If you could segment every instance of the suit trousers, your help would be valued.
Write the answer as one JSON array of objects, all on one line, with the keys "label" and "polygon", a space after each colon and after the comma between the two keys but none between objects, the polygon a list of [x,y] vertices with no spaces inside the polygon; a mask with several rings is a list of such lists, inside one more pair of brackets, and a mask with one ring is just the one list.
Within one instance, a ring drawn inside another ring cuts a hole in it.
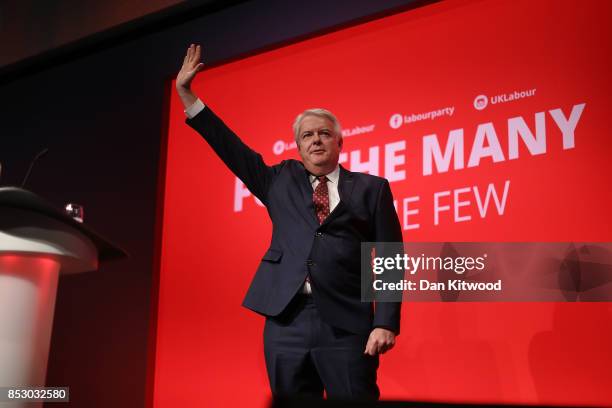
[{"label": "suit trousers", "polygon": [[371,356],[363,354],[370,333],[355,334],[329,325],[321,319],[312,295],[298,294],[283,313],[276,317],[267,317],[264,329],[264,352],[268,375],[272,392],[274,396],[301,396],[315,398],[322,398],[325,392],[327,398],[350,400],[377,400],[380,394],[377,383],[378,356]]}]

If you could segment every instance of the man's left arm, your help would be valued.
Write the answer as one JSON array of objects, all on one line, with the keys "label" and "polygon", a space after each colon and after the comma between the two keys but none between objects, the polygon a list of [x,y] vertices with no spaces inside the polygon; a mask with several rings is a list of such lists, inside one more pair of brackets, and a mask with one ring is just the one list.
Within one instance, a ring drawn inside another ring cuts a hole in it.
[{"label": "man's left arm", "polygon": [[[400,326],[401,302],[376,302],[373,324],[373,329],[369,337],[364,353],[372,355],[381,354],[391,349],[395,343],[395,336],[399,334]],[[384,180],[380,189],[378,196],[374,219],[375,227],[374,242],[403,242],[401,226],[394,206],[392,193],[388,181]]]}]

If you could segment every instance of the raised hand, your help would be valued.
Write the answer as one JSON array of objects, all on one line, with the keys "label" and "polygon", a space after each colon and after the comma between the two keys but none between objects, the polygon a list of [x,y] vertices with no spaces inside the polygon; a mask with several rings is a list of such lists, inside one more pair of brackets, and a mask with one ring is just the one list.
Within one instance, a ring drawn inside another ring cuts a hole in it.
[{"label": "raised hand", "polygon": [[201,56],[201,46],[197,45],[191,44],[187,51],[181,68],[176,78],[176,85],[177,91],[189,90],[192,82],[198,72],[200,72],[203,68],[204,64],[200,62]]},{"label": "raised hand", "polygon": [[181,100],[185,108],[186,109],[194,104],[198,98],[191,90],[191,83],[199,71],[200,72],[203,68],[204,64],[200,62],[201,54],[201,47],[198,45],[191,44],[187,51],[183,61],[183,64],[176,78],[176,89]]}]

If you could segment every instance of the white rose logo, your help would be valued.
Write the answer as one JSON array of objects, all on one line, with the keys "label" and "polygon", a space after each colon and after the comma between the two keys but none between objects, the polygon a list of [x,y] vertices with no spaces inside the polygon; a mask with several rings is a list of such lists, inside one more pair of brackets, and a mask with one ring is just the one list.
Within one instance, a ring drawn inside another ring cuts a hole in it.
[{"label": "white rose logo", "polygon": [[278,140],[280,141],[275,142],[273,146],[273,152],[275,155],[279,155],[283,153],[285,148],[285,144],[282,140]]}]

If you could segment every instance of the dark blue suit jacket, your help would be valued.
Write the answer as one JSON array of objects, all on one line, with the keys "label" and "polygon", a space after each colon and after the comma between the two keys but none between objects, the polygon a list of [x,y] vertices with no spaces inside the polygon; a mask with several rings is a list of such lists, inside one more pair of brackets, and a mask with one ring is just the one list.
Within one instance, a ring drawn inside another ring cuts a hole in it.
[{"label": "dark blue suit jacket", "polygon": [[313,190],[308,178],[308,173],[300,161],[286,160],[274,166],[266,165],[261,156],[242,142],[208,107],[191,119],[187,119],[186,123],[200,133],[230,170],[265,204],[273,225],[272,240],[252,281],[243,303],[245,307],[267,316],[278,316],[302,288],[306,277],[310,273],[313,296],[321,317],[330,325],[356,333],[368,332],[375,327],[384,327],[399,333],[401,303],[377,302],[375,309],[373,303],[361,302],[360,254],[362,242],[402,242],[402,233],[388,181],[380,177],[347,171],[340,166],[339,187],[340,202],[320,226],[316,217],[313,202]]}]

